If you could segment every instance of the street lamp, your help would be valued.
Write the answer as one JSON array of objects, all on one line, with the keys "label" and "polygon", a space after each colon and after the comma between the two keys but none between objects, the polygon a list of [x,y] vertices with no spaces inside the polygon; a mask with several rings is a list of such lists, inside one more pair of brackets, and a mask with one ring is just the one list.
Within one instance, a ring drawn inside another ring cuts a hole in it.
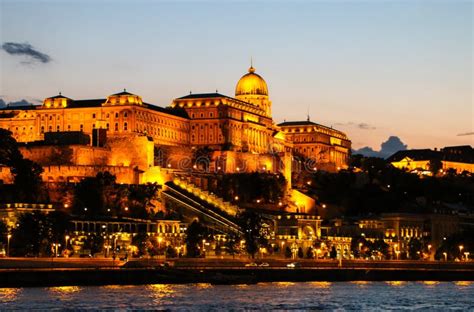
[{"label": "street lamp", "polygon": [[447,253],[445,252],[443,252],[443,255],[445,259],[446,262],[447,260]]},{"label": "street lamp", "polygon": [[468,252],[464,252],[464,254],[467,262],[469,259],[469,257],[470,253]]},{"label": "street lamp", "polygon": [[66,235],[65,238],[65,249],[67,250],[68,241],[70,237],[68,236],[70,235]]},{"label": "street lamp", "polygon": [[58,257],[58,249],[61,245],[62,244],[54,243],[53,244],[54,251],[55,253],[55,257]]},{"label": "street lamp", "polygon": [[10,253],[9,255],[10,244],[10,240],[12,236],[12,234],[8,234],[7,237],[7,257],[9,257]]},{"label": "street lamp", "polygon": [[462,245],[459,246],[460,253],[462,253],[462,251],[464,248],[464,246]]}]

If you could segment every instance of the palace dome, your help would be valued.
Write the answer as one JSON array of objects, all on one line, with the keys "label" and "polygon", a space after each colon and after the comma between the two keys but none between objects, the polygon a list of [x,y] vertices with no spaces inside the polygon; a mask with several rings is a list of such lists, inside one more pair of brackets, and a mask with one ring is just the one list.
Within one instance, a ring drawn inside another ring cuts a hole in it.
[{"label": "palace dome", "polygon": [[237,84],[235,92],[235,96],[246,95],[263,95],[268,96],[268,92],[267,85],[264,79],[259,75],[255,73],[255,69],[251,66],[248,73],[241,77]]},{"label": "palace dome", "polygon": [[115,105],[134,105],[132,104],[142,105],[143,103],[142,99],[140,96],[127,92],[125,88],[124,91],[119,93],[114,94],[107,97],[106,104]]}]

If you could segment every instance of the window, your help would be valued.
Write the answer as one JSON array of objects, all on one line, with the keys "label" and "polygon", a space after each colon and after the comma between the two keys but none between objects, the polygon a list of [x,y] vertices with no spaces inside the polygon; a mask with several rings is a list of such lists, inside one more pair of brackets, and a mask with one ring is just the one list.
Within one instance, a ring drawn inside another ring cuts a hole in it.
[{"label": "window", "polygon": [[128,125],[126,121],[124,124],[124,131],[127,131],[128,129]]},{"label": "window", "polygon": [[96,114],[94,112],[92,115],[93,120],[94,119],[96,118]]},{"label": "window", "polygon": [[210,116],[212,119],[213,117],[213,113],[211,111]]},{"label": "window", "polygon": [[94,122],[92,126],[93,128],[94,130],[96,126]]},{"label": "window", "polygon": [[109,123],[106,124],[106,129],[109,130]]},{"label": "window", "polygon": [[106,118],[109,118],[110,116],[110,114],[108,112],[106,115]]},{"label": "window", "polygon": [[119,114],[117,113],[115,113],[115,118],[118,118],[119,116]]},{"label": "window", "polygon": [[60,127],[59,124],[56,128],[56,131],[59,132],[60,131]]},{"label": "window", "polygon": [[[48,129],[49,129],[49,132],[52,132],[52,126],[50,125]],[[17,129],[18,131],[18,128]]]},{"label": "window", "polygon": [[49,120],[52,120],[52,116],[49,116]]},{"label": "window", "polygon": [[124,112],[124,117],[127,118],[128,117],[128,113],[126,112]]},{"label": "window", "polygon": [[82,123],[80,126],[80,131],[83,131],[84,129],[84,127]]},{"label": "window", "polygon": [[44,132],[44,126],[41,126],[41,128],[40,133],[43,134]]},{"label": "window", "polygon": [[68,125],[68,131],[72,130],[71,129],[71,125]]},{"label": "window", "polygon": [[115,123],[115,127],[114,130],[117,131],[118,131],[118,123]]}]

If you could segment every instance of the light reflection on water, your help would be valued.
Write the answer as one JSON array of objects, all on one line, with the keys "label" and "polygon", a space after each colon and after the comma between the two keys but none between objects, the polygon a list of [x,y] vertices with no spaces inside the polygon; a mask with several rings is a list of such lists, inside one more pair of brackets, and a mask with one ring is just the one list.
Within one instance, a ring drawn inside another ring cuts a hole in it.
[{"label": "light reflection on water", "polygon": [[28,310],[33,307],[40,310],[52,310],[67,309],[74,310],[101,309],[105,310],[116,309],[123,310],[130,309],[141,310],[145,309],[172,310],[197,310],[201,311],[214,310],[287,310],[291,309],[304,310],[410,310],[418,309],[429,310],[442,310],[455,309],[465,311],[474,309],[474,283],[462,281],[456,282],[434,282],[430,281],[410,282],[395,281],[389,282],[371,282],[357,281],[355,282],[312,282],[300,283],[286,282],[239,285],[185,284],[184,285],[158,284],[135,286],[101,286],[79,287],[75,286],[40,288],[0,288],[0,310]]},{"label": "light reflection on water", "polygon": [[459,281],[455,282],[456,287],[457,286],[466,287],[472,285],[472,282],[470,281]]},{"label": "light reflection on water", "polygon": [[331,286],[331,282],[319,281],[315,282],[307,282],[312,286],[318,288],[329,288]]},{"label": "light reflection on water", "polygon": [[387,281],[386,283],[392,286],[394,286],[398,287],[402,286],[407,282],[401,281]]},{"label": "light reflection on water", "polygon": [[7,301],[15,300],[21,291],[21,289],[17,288],[0,288],[0,302]]}]

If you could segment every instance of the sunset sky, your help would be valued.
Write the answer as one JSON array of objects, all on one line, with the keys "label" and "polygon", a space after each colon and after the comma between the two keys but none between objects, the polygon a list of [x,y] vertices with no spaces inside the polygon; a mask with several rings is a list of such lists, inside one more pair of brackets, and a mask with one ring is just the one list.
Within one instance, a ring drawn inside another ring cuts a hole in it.
[{"label": "sunset sky", "polygon": [[[235,83],[247,70],[252,56],[255,69],[267,82],[275,121],[306,119],[308,107],[312,121],[346,131],[353,143],[353,148],[369,146],[377,150],[389,136],[397,136],[410,148],[441,147],[449,145],[474,144],[473,61],[473,1],[240,1],[231,2],[205,1],[180,1],[176,3],[158,1],[15,1],[0,0],[0,20],[2,50],[0,54],[0,96],[5,102],[21,100],[37,101],[60,92],[74,99],[103,98],[124,88],[143,97],[144,101],[161,106],[168,106],[174,98],[193,93],[216,92],[234,96]],[[19,43],[28,50],[23,54],[15,54],[11,43]]]}]

